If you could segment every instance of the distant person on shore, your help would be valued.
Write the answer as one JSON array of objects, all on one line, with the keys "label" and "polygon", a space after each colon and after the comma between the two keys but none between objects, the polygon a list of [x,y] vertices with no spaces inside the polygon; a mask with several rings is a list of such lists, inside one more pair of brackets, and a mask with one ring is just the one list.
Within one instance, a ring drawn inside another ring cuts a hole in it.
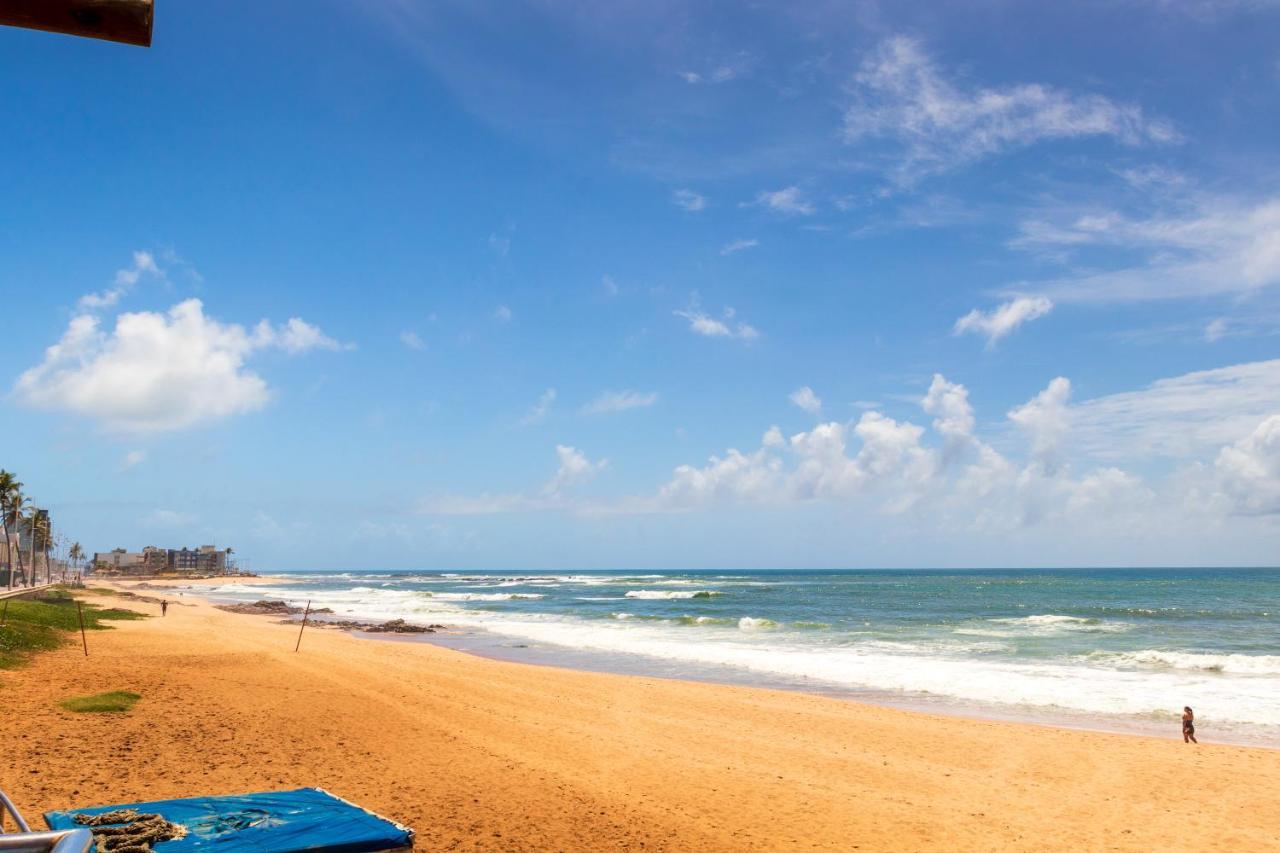
[{"label": "distant person on shore", "polygon": [[1199,743],[1195,737],[1194,714],[1190,706],[1184,706],[1184,710],[1182,716],[1182,732],[1184,739],[1184,743]]},{"label": "distant person on shore", "polygon": [[168,601],[166,600],[162,600],[161,603],[162,616],[167,615]]}]

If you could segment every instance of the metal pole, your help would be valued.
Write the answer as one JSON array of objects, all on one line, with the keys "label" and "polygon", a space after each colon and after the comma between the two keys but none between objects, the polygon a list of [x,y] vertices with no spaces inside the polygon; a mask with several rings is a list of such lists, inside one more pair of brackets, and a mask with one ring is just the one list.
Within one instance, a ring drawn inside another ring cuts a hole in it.
[{"label": "metal pole", "polygon": [[85,657],[89,655],[87,647],[87,638],[86,636],[81,601],[76,601],[80,628],[82,636],[82,641]]},{"label": "metal pole", "polygon": [[295,653],[299,650],[303,631],[304,631],[307,624],[307,620],[309,615],[310,600],[308,600],[304,612],[304,616],[295,647]]}]

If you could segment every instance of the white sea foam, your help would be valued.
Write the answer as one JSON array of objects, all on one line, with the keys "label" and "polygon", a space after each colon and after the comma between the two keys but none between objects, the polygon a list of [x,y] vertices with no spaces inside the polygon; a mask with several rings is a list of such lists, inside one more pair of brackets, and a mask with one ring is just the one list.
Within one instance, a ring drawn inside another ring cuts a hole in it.
[{"label": "white sea foam", "polygon": [[687,591],[655,590],[645,590],[630,590],[625,593],[625,598],[656,600],[706,598],[721,595],[721,593],[713,590],[691,590]]},{"label": "white sea foam", "polygon": [[494,601],[533,600],[542,599],[545,595],[534,593],[458,593],[434,592],[425,594],[437,600],[446,601]]},{"label": "white sea foam", "polygon": [[744,616],[739,619],[737,624],[739,629],[745,631],[755,631],[772,629],[777,627],[777,622],[764,618],[756,618]]},{"label": "white sea foam", "polygon": [[1098,652],[1085,656],[1088,661],[1109,664],[1122,667],[1134,667],[1212,672],[1243,675],[1280,675],[1280,655],[1211,654],[1206,653],[1152,650],[1118,653]]},{"label": "white sea foam", "polygon": [[987,620],[992,623],[1007,625],[1033,633],[1044,634],[1068,632],[1068,631],[1118,633],[1127,631],[1130,627],[1127,623],[1056,614],[1042,614],[1023,617],[995,618]]}]

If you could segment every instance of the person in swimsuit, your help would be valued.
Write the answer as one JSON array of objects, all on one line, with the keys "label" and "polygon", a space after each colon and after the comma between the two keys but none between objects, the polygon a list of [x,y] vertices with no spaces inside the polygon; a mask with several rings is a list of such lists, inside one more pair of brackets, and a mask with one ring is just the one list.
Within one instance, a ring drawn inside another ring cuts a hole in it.
[{"label": "person in swimsuit", "polygon": [[1184,743],[1199,743],[1195,737],[1194,714],[1192,710],[1189,706],[1184,706],[1184,711],[1182,715],[1182,732],[1184,739]]}]

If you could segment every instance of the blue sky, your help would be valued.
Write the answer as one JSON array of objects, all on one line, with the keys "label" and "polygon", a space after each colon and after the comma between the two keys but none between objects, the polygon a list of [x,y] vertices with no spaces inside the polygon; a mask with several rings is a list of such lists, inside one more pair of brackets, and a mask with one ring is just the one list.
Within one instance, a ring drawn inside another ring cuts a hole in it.
[{"label": "blue sky", "polygon": [[1280,537],[1280,9],[1272,2],[983,3],[910,9],[872,3],[387,3],[159,4],[151,50],[16,30],[1,30],[0,277],[5,309],[4,463],[87,549],[213,543],[233,546],[257,568],[588,568],[1274,564]]}]

